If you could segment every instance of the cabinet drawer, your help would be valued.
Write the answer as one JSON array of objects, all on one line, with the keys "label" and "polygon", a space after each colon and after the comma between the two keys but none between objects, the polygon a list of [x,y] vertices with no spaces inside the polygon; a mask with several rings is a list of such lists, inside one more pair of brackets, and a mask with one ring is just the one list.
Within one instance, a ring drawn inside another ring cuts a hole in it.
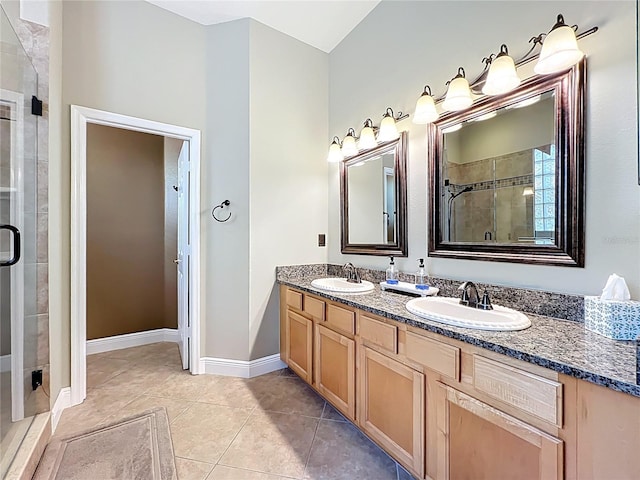
[{"label": "cabinet drawer", "polygon": [[410,359],[419,363],[434,371],[457,381],[459,380],[460,364],[460,349],[456,347],[409,332],[406,333],[406,356]]},{"label": "cabinet drawer", "polygon": [[286,302],[289,307],[302,311],[303,305],[303,294],[299,292],[292,290],[288,289],[286,293]]},{"label": "cabinet drawer", "polygon": [[387,324],[364,315],[359,315],[359,334],[362,340],[367,344],[372,344],[380,347],[392,353],[397,354],[397,326]]},{"label": "cabinet drawer", "polygon": [[327,324],[347,333],[354,334],[355,332],[355,312],[333,305],[328,305],[327,309],[326,320]]},{"label": "cabinet drawer", "polygon": [[304,312],[309,314],[310,316],[319,321],[324,321],[325,317],[325,302],[305,294],[304,305]]},{"label": "cabinet drawer", "polygon": [[562,384],[498,362],[474,354],[473,376],[475,389],[501,401],[558,426],[562,427]]}]

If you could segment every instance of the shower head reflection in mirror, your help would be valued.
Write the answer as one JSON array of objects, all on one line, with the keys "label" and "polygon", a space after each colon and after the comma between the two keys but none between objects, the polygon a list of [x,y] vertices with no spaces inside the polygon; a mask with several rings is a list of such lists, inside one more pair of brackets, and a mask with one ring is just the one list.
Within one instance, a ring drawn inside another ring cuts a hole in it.
[{"label": "shower head reflection in mirror", "polygon": [[508,95],[482,99],[466,111],[446,114],[429,127],[428,151],[430,184],[430,204],[429,256],[554,265],[584,266],[584,72],[586,64],[584,60],[574,67],[555,76],[530,78]]}]

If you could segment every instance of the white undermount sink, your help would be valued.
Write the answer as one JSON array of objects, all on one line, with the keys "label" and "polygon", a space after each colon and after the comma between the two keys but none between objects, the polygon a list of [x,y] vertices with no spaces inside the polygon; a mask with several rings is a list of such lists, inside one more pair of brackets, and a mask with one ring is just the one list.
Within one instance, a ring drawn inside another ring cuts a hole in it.
[{"label": "white undermount sink", "polygon": [[527,316],[515,310],[509,308],[493,305],[493,310],[483,310],[461,305],[458,298],[442,297],[430,297],[426,298],[417,298],[409,301],[406,305],[407,310],[414,314],[426,319],[454,326],[481,330],[508,331],[522,330],[530,327],[531,323]]},{"label": "white undermount sink", "polygon": [[311,283],[312,286],[319,289],[340,293],[365,293],[374,290],[374,286],[371,282],[363,280],[359,283],[348,282],[346,278],[333,277],[335,278],[324,278],[313,280]]}]

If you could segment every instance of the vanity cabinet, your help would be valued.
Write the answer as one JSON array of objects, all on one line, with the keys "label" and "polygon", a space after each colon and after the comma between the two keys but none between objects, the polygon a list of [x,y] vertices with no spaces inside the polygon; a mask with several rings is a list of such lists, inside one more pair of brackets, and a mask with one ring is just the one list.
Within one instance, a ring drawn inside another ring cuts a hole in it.
[{"label": "vanity cabinet", "polygon": [[314,321],[323,321],[325,312],[325,301],[285,287],[281,287],[280,324],[280,357],[297,375],[309,384],[313,384],[313,337]]},{"label": "vanity cabinet", "polygon": [[356,402],[355,393],[355,341],[320,324],[315,325],[315,360],[314,364],[315,374],[315,385],[319,393],[332,403],[341,413],[351,420],[355,421]]},{"label": "vanity cabinet", "polygon": [[345,307],[327,302],[319,298],[285,287],[281,287],[281,323],[280,349],[282,360],[301,378],[313,387],[339,411],[352,421],[356,421],[356,397],[355,364],[356,360],[354,335],[355,331],[355,312]]},{"label": "vanity cabinet", "polygon": [[310,320],[292,311],[288,311],[286,315],[285,361],[292,370],[304,380],[308,383],[312,383],[312,356],[313,322]]},{"label": "vanity cabinet", "polygon": [[359,382],[360,395],[358,407],[359,417],[358,422],[363,431],[385,448],[388,452],[420,477],[424,476],[424,432],[425,392],[424,375],[397,361],[367,347],[360,347]]},{"label": "vanity cabinet", "polygon": [[559,480],[637,479],[640,447],[640,399],[529,363],[313,295],[281,286],[281,356],[290,368],[416,477],[431,480],[539,479]]},{"label": "vanity cabinet", "polygon": [[558,439],[522,421],[472,397],[438,382],[436,407],[437,413],[437,441],[438,459],[436,480],[516,479],[521,480],[559,480],[563,478],[563,441]]}]

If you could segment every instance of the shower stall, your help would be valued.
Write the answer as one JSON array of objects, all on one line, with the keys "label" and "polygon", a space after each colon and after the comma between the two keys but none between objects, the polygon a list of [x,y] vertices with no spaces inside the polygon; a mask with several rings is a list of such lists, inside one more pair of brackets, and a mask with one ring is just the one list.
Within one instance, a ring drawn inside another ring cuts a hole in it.
[{"label": "shower stall", "polygon": [[36,414],[49,409],[49,400],[42,386],[42,369],[38,365],[38,351],[37,258],[36,245],[38,224],[37,217],[37,147],[38,130],[37,117],[32,114],[32,101],[37,92],[38,80],[36,72],[27,55],[4,10],[0,10],[0,264],[0,478],[4,478]]}]

